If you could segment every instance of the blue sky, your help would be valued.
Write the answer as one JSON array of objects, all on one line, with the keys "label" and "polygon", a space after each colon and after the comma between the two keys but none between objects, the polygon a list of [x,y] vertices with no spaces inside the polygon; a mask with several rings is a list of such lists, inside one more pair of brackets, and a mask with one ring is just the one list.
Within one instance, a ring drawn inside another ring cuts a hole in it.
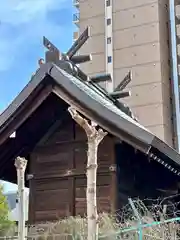
[{"label": "blue sky", "polygon": [[[7,106],[29,81],[32,74],[38,67],[37,63],[39,58],[44,57],[44,50],[42,42],[43,35],[45,36],[50,40],[64,52],[72,45],[72,35],[74,28],[72,21],[72,15],[74,10],[72,6],[72,0],[5,0],[1,1],[0,12],[0,111],[7,107]],[[5,191],[14,189],[11,185],[7,184],[5,184]]]}]

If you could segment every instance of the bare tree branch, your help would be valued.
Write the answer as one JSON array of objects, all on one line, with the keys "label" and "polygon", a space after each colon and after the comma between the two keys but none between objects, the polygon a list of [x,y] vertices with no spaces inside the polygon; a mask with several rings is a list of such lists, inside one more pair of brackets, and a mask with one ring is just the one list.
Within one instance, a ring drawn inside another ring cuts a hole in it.
[{"label": "bare tree branch", "polygon": [[97,131],[98,135],[97,133],[97,137],[98,145],[108,133],[104,131],[101,129],[100,129]]},{"label": "bare tree branch", "polygon": [[68,110],[72,117],[85,131],[88,137],[89,137],[93,134],[94,126],[92,130],[92,127],[88,122],[86,119],[82,118],[78,112],[77,112],[75,108],[71,107],[69,107]]},{"label": "bare tree branch", "polygon": [[98,165],[97,162],[97,158],[98,146],[99,144],[107,134],[107,132],[105,132],[101,129],[96,130],[96,125],[92,120],[90,125],[87,120],[80,116],[80,114],[73,107],[69,107],[68,110],[74,120],[85,130],[88,140],[87,165],[86,169],[87,171],[86,176],[87,174],[87,187],[86,191],[87,205],[87,209],[88,231],[88,240],[97,240],[98,238],[98,223],[97,202],[96,191],[97,179],[97,169]]}]

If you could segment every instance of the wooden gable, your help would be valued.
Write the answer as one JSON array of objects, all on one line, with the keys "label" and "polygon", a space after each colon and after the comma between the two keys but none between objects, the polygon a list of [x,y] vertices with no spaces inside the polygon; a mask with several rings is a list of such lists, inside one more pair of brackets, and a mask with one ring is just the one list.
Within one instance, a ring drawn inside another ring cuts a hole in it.
[{"label": "wooden gable", "polygon": [[[41,222],[54,220],[71,215],[79,215],[83,216],[86,212],[86,176],[87,150],[87,139],[83,129],[82,129],[68,116],[63,116],[64,120],[59,125],[53,133],[47,134],[49,137],[41,140],[31,155],[30,171],[34,176],[30,183],[30,222]],[[99,148],[98,157],[97,198],[98,196],[98,210],[107,212],[115,208],[115,198],[114,185],[116,187],[114,174],[111,170],[111,165],[114,164],[114,148],[113,137],[107,136],[101,144]]]}]

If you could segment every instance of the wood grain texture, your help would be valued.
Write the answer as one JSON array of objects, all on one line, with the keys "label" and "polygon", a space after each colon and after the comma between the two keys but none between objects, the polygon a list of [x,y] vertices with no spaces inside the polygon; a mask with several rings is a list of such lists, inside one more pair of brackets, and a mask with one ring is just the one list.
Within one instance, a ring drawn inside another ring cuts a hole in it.
[{"label": "wood grain texture", "polygon": [[[73,121],[67,117],[64,118],[67,120],[63,122],[58,129],[53,132],[46,141],[40,141],[41,143],[36,147],[31,155],[31,161],[33,162],[30,170],[34,175],[33,183],[30,188],[34,201],[30,200],[30,222],[42,222],[56,220],[72,215],[79,215],[83,216],[86,215],[86,176],[87,150],[87,140],[84,131]],[[97,189],[97,196],[98,212],[104,212],[111,211],[112,207],[112,191],[111,186],[114,185],[111,173],[109,170],[110,165],[114,162],[113,156],[114,147],[113,142],[111,137],[107,136],[100,145],[98,153],[98,166]]]},{"label": "wood grain texture", "polygon": [[[29,217],[30,223],[51,221],[66,217],[70,215],[86,215],[86,174],[87,152],[87,140],[83,130],[67,117],[63,114],[61,124],[42,141],[36,146],[31,154],[29,171],[35,176],[30,182],[30,200]],[[146,155],[138,151],[128,144],[123,142],[118,142],[114,137],[107,135],[99,146],[98,153],[97,199],[98,212],[113,212],[118,210],[128,202],[128,197],[138,197],[142,199],[149,198],[149,199],[156,198],[162,194],[156,189],[169,189],[176,185],[176,181],[166,168],[162,168],[157,162],[149,162]],[[115,171],[109,169],[115,166]]]}]

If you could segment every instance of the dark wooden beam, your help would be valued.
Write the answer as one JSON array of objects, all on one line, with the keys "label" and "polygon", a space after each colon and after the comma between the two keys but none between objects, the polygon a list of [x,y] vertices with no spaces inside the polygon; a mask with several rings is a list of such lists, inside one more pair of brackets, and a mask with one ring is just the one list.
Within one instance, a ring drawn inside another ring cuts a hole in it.
[{"label": "dark wooden beam", "polygon": [[71,59],[71,61],[75,64],[79,64],[91,61],[92,59],[92,55],[90,54],[88,55],[83,55],[73,56]]},{"label": "dark wooden beam", "polygon": [[24,103],[22,108],[18,111],[14,117],[13,115],[13,121],[10,122],[7,128],[1,133],[0,138],[0,144],[2,144],[12,133],[18,129],[22,124],[42,103],[52,91],[52,85],[49,85],[46,87],[41,91],[36,92],[36,96],[32,95],[31,98],[29,98],[27,102]]},{"label": "dark wooden beam", "polygon": [[[0,175],[4,174],[4,170],[9,168],[7,167],[15,163],[14,162],[15,157],[20,155],[23,156],[27,155],[35,146],[40,139],[48,130],[57,119],[61,117],[63,109],[65,106],[62,107],[60,103],[60,99],[58,99],[54,94],[53,99],[54,99],[51,103],[51,100],[47,101],[47,104],[44,104],[42,108],[34,113],[33,117],[29,118],[29,120],[24,123],[19,130],[15,139],[11,139],[11,144],[8,148],[8,144],[4,149],[1,149],[0,156]],[[52,96],[50,96],[51,98],[52,100]]]},{"label": "dark wooden beam", "polygon": [[67,52],[66,54],[70,60],[72,57],[73,56],[74,56],[77,52],[87,40],[89,38],[90,34],[90,29],[88,26],[75,42],[72,46]]},{"label": "dark wooden beam", "polygon": [[101,74],[103,75],[98,75],[90,78],[90,82],[97,83],[109,81],[112,81],[111,74]]},{"label": "dark wooden beam", "polygon": [[131,95],[130,91],[116,91],[109,94],[109,95],[115,99],[115,100],[120,99],[127,97],[129,97]]}]

